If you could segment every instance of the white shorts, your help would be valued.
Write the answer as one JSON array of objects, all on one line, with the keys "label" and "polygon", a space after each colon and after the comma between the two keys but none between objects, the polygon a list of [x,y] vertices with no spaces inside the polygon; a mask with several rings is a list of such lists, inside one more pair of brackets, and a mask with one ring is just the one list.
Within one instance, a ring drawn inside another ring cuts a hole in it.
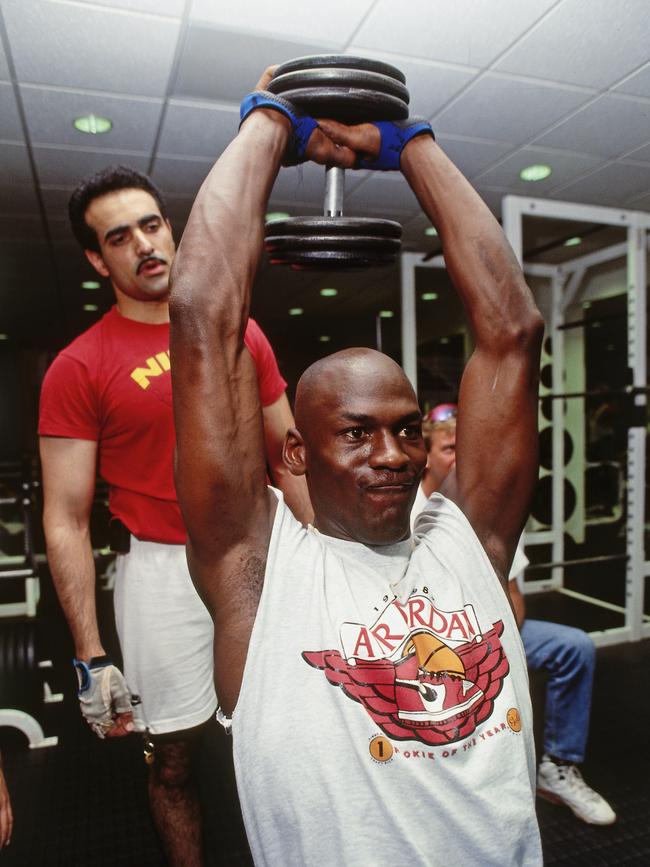
[{"label": "white shorts", "polygon": [[194,588],[188,570],[184,546],[141,541],[131,535],[131,548],[128,554],[117,556],[114,598],[116,622],[124,663],[124,675],[132,693],[140,697],[141,703],[134,706],[134,721],[138,730],[158,734],[185,730],[203,723],[216,713],[217,701],[213,680],[213,624],[209,614]]}]

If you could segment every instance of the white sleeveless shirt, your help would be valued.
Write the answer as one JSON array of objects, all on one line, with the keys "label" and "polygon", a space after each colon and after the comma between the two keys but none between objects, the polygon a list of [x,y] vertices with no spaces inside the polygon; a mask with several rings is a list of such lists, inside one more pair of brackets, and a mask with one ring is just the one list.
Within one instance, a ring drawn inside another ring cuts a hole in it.
[{"label": "white sleeveless shirt", "polygon": [[255,864],[277,867],[356,867],[414,865],[451,867],[542,864],[542,856],[534,805],[535,768],[531,713],[525,658],[517,627],[500,583],[469,522],[455,504],[435,494],[419,518],[412,539],[395,545],[372,547],[324,536],[299,524],[276,491],[279,500],[269,550],[264,587],[251,637],[240,695],[232,720],[235,768],[244,818]]}]

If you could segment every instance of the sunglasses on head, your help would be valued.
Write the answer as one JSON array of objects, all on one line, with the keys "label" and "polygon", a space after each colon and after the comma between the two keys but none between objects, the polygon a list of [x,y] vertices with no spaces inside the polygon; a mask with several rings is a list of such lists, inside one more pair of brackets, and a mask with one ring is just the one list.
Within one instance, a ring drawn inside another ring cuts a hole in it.
[{"label": "sunglasses on head", "polygon": [[429,421],[434,423],[446,421],[457,416],[457,404],[445,403],[434,407],[424,415],[424,421]]}]

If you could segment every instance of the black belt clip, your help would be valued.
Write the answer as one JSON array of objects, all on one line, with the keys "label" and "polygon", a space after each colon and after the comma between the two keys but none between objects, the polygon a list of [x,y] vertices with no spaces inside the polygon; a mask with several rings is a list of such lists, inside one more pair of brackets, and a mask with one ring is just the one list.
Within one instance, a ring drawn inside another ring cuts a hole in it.
[{"label": "black belt clip", "polygon": [[130,552],[131,538],[131,533],[119,518],[111,517],[109,524],[109,545],[112,552],[119,554],[126,554]]}]

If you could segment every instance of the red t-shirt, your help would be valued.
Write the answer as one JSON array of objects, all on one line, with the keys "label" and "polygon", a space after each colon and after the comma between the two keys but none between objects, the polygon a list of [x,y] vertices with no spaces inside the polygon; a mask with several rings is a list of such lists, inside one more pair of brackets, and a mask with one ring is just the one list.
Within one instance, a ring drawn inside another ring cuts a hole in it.
[{"label": "red t-shirt", "polygon": [[[173,422],[169,348],[169,323],[154,325],[125,318],[113,307],[101,320],[77,338],[57,356],[47,372],[41,389],[39,435],[98,441],[99,473],[110,485],[109,508],[139,539],[183,545],[185,534],[173,480],[173,460],[175,437]],[[249,319],[244,339],[256,366],[261,403],[267,407],[280,398],[286,387],[269,342],[255,321]]]}]

